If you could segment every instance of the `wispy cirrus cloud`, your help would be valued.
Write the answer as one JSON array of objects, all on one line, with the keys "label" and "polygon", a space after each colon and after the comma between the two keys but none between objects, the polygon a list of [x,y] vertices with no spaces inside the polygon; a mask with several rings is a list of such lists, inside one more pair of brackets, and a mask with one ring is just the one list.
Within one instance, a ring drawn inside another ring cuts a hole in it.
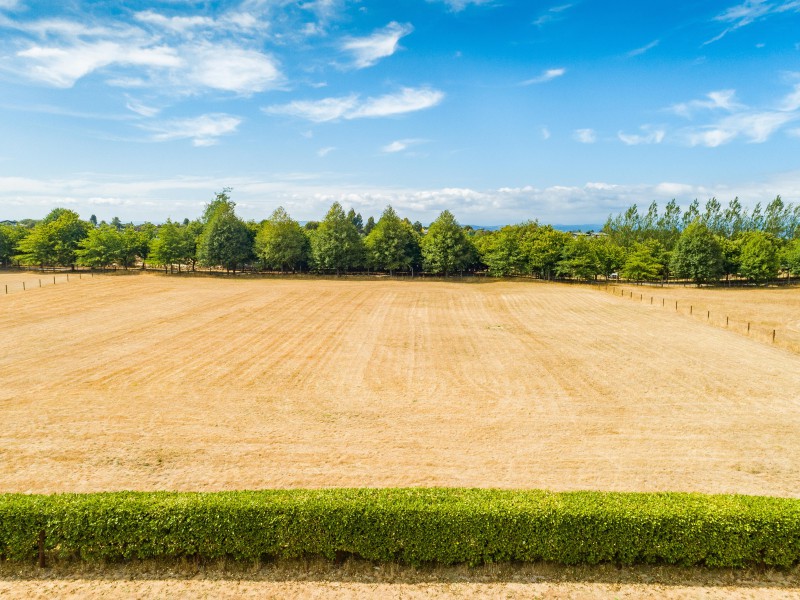
[{"label": "wispy cirrus cloud", "polygon": [[381,150],[384,153],[396,153],[404,151],[413,146],[426,143],[427,140],[420,138],[407,138],[405,139],[396,140],[382,147]]},{"label": "wispy cirrus cloud", "polygon": [[573,7],[573,4],[564,4],[560,5],[557,5],[550,8],[533,21],[533,26],[542,27],[548,24],[562,20],[565,18],[565,11]]},{"label": "wispy cirrus cloud", "polygon": [[662,129],[653,129],[648,126],[641,126],[642,134],[627,134],[621,131],[618,132],[618,139],[627,145],[656,144],[660,144],[664,139],[666,132]]},{"label": "wispy cirrus cloud", "polygon": [[137,100],[133,99],[129,99],[126,103],[126,108],[135,113],[143,117],[153,117],[160,113],[160,109],[146,105]]},{"label": "wispy cirrus cloud", "polygon": [[319,149],[317,152],[317,156],[321,158],[325,157],[332,152],[336,150],[336,147],[332,146],[327,146],[329,147],[324,147]]},{"label": "wispy cirrus cloud", "polygon": [[142,126],[142,128],[153,132],[151,140],[159,142],[187,139],[192,140],[193,145],[197,147],[203,147],[215,145],[219,137],[235,132],[242,121],[239,117],[221,113],[219,114],[208,114],[193,118],[178,119]]},{"label": "wispy cirrus cloud", "polygon": [[711,111],[725,110],[728,114],[708,124],[685,128],[679,133],[679,137],[690,146],[718,147],[739,138],[743,138],[750,143],[763,143],[787,124],[800,120],[800,84],[796,84],[774,107],[752,108],[740,103],[734,99],[735,93],[732,89],[709,93],[704,100],[698,100],[672,106],[671,111],[687,118],[693,118],[699,109]]},{"label": "wispy cirrus cloud", "polygon": [[746,0],[745,2],[733,6],[714,17],[714,21],[730,24],[722,32],[703,43],[705,45],[718,41],[728,34],[741,28],[772,16],[788,12],[800,12],[800,0],[782,0],[778,1],[758,0]]},{"label": "wispy cirrus cloud", "polygon": [[551,81],[564,75],[566,72],[566,68],[552,68],[544,71],[538,76],[524,81],[519,84],[525,86],[543,83]]},{"label": "wispy cirrus cloud", "polygon": [[718,110],[733,111],[744,107],[735,98],[736,92],[732,89],[727,89],[709,92],[704,99],[697,99],[682,103],[675,104],[669,107],[668,110],[679,116],[690,118],[699,111],[703,111],[707,110],[711,111]]},{"label": "wispy cirrus cloud", "polygon": [[690,146],[698,146],[715,147],[726,144],[740,137],[746,138],[749,143],[762,143],[768,140],[770,136],[785,125],[798,119],[800,115],[790,112],[766,111],[764,112],[743,112],[726,117],[712,124],[697,128],[687,129],[684,133],[683,137]]},{"label": "wispy cirrus cloud", "polygon": [[391,22],[385,27],[365,37],[355,38],[347,38],[342,44],[342,49],[353,55],[353,67],[360,69],[372,66],[381,59],[393,55],[399,48],[399,40],[413,31],[413,26],[409,24],[401,24],[397,22]]},{"label": "wispy cirrus cloud", "polygon": [[444,99],[444,92],[429,88],[403,88],[397,93],[363,99],[359,95],[353,94],[342,97],[335,97],[312,101],[294,101],[287,104],[267,106],[263,109],[267,114],[291,116],[319,123],[332,121],[393,116],[426,109],[436,106]]},{"label": "wispy cirrus cloud", "polygon": [[453,12],[460,12],[471,6],[476,6],[490,4],[497,0],[427,0],[430,2],[442,2],[448,6]]},{"label": "wispy cirrus cloud", "polygon": [[573,135],[573,139],[581,143],[586,144],[594,144],[597,140],[597,136],[595,130],[588,128],[583,128],[574,130]]},{"label": "wispy cirrus cloud", "polygon": [[657,39],[649,43],[644,46],[640,47],[628,52],[627,57],[634,57],[642,55],[646,53],[650,50],[658,46],[661,41]]}]

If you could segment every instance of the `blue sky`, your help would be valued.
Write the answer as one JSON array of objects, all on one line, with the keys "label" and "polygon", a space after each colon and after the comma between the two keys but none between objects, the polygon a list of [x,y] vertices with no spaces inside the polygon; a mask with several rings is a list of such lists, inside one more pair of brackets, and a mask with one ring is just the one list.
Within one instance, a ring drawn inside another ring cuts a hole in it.
[{"label": "blue sky", "polygon": [[704,201],[714,195],[724,204],[737,195],[748,207],[781,195],[787,201],[800,201],[800,0],[711,1],[489,0],[247,0],[215,2],[168,0],[149,2],[0,0],[0,220],[42,216],[56,206],[71,207],[82,215],[138,221],[195,218],[217,190],[230,186],[241,216],[261,220],[282,204],[296,220],[320,219],[334,200],[376,218],[389,203],[403,216],[428,222],[447,208],[463,223],[494,225],[533,219],[558,223],[597,223],[631,204]]}]

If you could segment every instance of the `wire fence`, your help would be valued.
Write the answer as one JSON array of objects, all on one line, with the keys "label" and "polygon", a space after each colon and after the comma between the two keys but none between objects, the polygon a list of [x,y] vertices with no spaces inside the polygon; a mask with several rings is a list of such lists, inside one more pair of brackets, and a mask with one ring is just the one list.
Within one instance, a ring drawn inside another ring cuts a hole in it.
[{"label": "wire fence", "polygon": [[751,319],[731,317],[724,308],[711,306],[698,299],[690,299],[659,296],[654,289],[633,289],[610,284],[605,286],[607,291],[613,295],[693,318],[709,325],[721,328],[767,343],[784,348],[796,353],[800,353],[800,331],[794,331],[787,326],[773,325],[765,325],[755,317]]},{"label": "wire fence", "polygon": [[6,281],[0,279],[0,292],[4,295],[52,286],[58,285],[62,285],[86,279],[93,279],[96,275],[92,272],[69,272],[47,273],[41,273],[25,274],[22,278]]}]

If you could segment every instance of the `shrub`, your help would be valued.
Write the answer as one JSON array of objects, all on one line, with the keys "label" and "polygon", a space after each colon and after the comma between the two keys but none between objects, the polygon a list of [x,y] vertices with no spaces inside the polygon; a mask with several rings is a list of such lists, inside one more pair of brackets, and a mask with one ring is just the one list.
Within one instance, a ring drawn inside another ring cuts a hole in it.
[{"label": "shrub", "polygon": [[226,557],[244,561],[268,557],[289,558],[317,555],[333,558],[341,551],[372,560],[408,563],[475,564],[502,561],[550,561],[566,565],[610,562],[621,564],[652,563],[735,567],[747,565],[790,566],[800,561],[800,499],[667,493],[650,494],[585,492],[562,493],[468,489],[340,489],[332,490],[290,490],[207,493],[133,492],[47,495],[0,494],[0,553],[8,560],[34,560],[39,532],[44,530],[47,555],[87,561],[195,557],[207,559]]}]

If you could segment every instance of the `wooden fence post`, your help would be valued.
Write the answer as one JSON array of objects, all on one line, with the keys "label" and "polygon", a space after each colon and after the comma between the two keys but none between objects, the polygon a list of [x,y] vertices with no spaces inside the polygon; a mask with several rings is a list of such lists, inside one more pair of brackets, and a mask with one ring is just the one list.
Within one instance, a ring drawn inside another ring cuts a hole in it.
[{"label": "wooden fence post", "polygon": [[45,567],[45,545],[45,530],[40,530],[38,537],[38,565],[41,569]]}]

